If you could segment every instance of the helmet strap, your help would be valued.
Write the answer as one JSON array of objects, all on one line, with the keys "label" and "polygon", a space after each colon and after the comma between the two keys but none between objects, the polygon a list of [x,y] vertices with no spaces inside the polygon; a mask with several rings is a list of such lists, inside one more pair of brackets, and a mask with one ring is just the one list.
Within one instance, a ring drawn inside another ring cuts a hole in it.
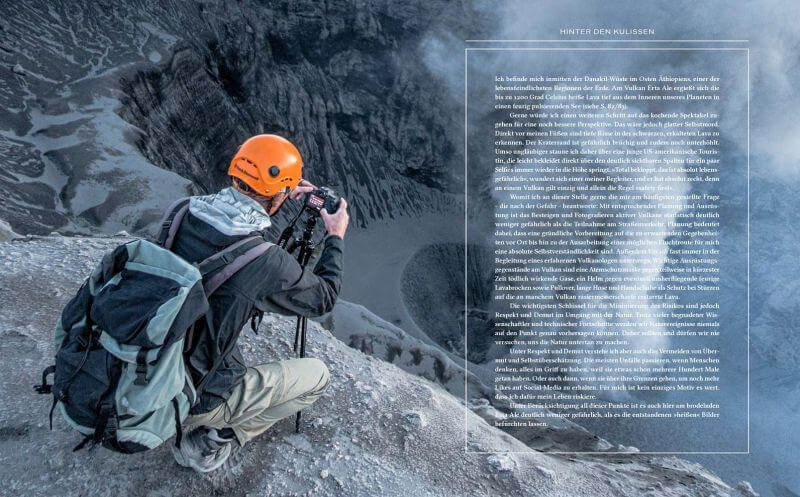
[{"label": "helmet strap", "polygon": [[269,211],[274,200],[274,196],[265,196],[256,192],[248,185],[238,178],[232,176],[232,184],[234,189],[256,201],[268,212]]}]

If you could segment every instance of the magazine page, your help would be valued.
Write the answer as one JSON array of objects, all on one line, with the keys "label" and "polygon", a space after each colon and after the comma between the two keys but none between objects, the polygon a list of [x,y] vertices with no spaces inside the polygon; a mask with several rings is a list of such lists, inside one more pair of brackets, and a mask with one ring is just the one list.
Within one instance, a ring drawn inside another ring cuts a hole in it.
[{"label": "magazine page", "polygon": [[800,495],[800,429],[798,235],[798,54],[800,5],[791,0],[674,2],[618,0],[391,1],[5,1],[0,4],[0,391],[0,495],[494,496],[674,496],[787,497]]}]

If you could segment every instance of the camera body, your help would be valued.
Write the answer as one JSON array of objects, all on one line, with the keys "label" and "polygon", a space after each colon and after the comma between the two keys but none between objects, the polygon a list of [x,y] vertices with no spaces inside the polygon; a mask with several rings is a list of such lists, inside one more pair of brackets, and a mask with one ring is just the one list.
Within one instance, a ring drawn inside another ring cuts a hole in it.
[{"label": "camera body", "polygon": [[337,211],[339,207],[341,199],[334,191],[326,187],[322,187],[306,194],[304,200],[304,206],[318,216],[323,208],[324,209],[331,214]]}]

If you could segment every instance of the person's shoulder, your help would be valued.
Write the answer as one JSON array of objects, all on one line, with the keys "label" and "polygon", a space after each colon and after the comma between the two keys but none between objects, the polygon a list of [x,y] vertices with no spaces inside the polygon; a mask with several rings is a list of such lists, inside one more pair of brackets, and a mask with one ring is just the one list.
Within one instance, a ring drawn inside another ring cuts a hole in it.
[{"label": "person's shoulder", "polygon": [[243,267],[231,279],[232,285],[237,288],[239,292],[257,300],[262,296],[270,294],[280,290],[287,281],[293,281],[297,279],[300,270],[297,261],[287,252],[282,248],[271,243],[266,251]]},{"label": "person's shoulder", "polygon": [[284,248],[270,242],[265,242],[272,244],[262,255],[259,259],[260,259],[263,264],[279,266],[284,266],[289,265],[294,266],[298,264],[294,256],[285,250]]},{"label": "person's shoulder", "polygon": [[296,265],[297,263],[293,256],[281,247],[271,242],[263,241],[262,243],[267,245],[263,253],[246,265],[242,270],[250,270],[248,272],[269,270],[274,271],[283,267]]}]

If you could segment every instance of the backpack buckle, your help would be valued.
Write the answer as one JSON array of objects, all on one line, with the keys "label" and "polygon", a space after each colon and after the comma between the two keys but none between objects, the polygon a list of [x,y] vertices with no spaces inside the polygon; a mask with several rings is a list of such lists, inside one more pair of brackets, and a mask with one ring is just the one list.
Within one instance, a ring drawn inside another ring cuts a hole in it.
[{"label": "backpack buckle", "polygon": [[140,385],[138,386],[146,385],[148,381],[146,374],[147,372],[147,349],[140,348],[136,356],[136,367],[135,371],[136,375],[136,379],[134,381],[134,385]]},{"label": "backpack buckle", "polygon": [[138,385],[140,386],[147,385],[148,381],[146,373],[147,373],[147,367],[146,363],[137,363],[136,370],[135,369],[136,374],[136,378],[134,381],[134,385]]}]

